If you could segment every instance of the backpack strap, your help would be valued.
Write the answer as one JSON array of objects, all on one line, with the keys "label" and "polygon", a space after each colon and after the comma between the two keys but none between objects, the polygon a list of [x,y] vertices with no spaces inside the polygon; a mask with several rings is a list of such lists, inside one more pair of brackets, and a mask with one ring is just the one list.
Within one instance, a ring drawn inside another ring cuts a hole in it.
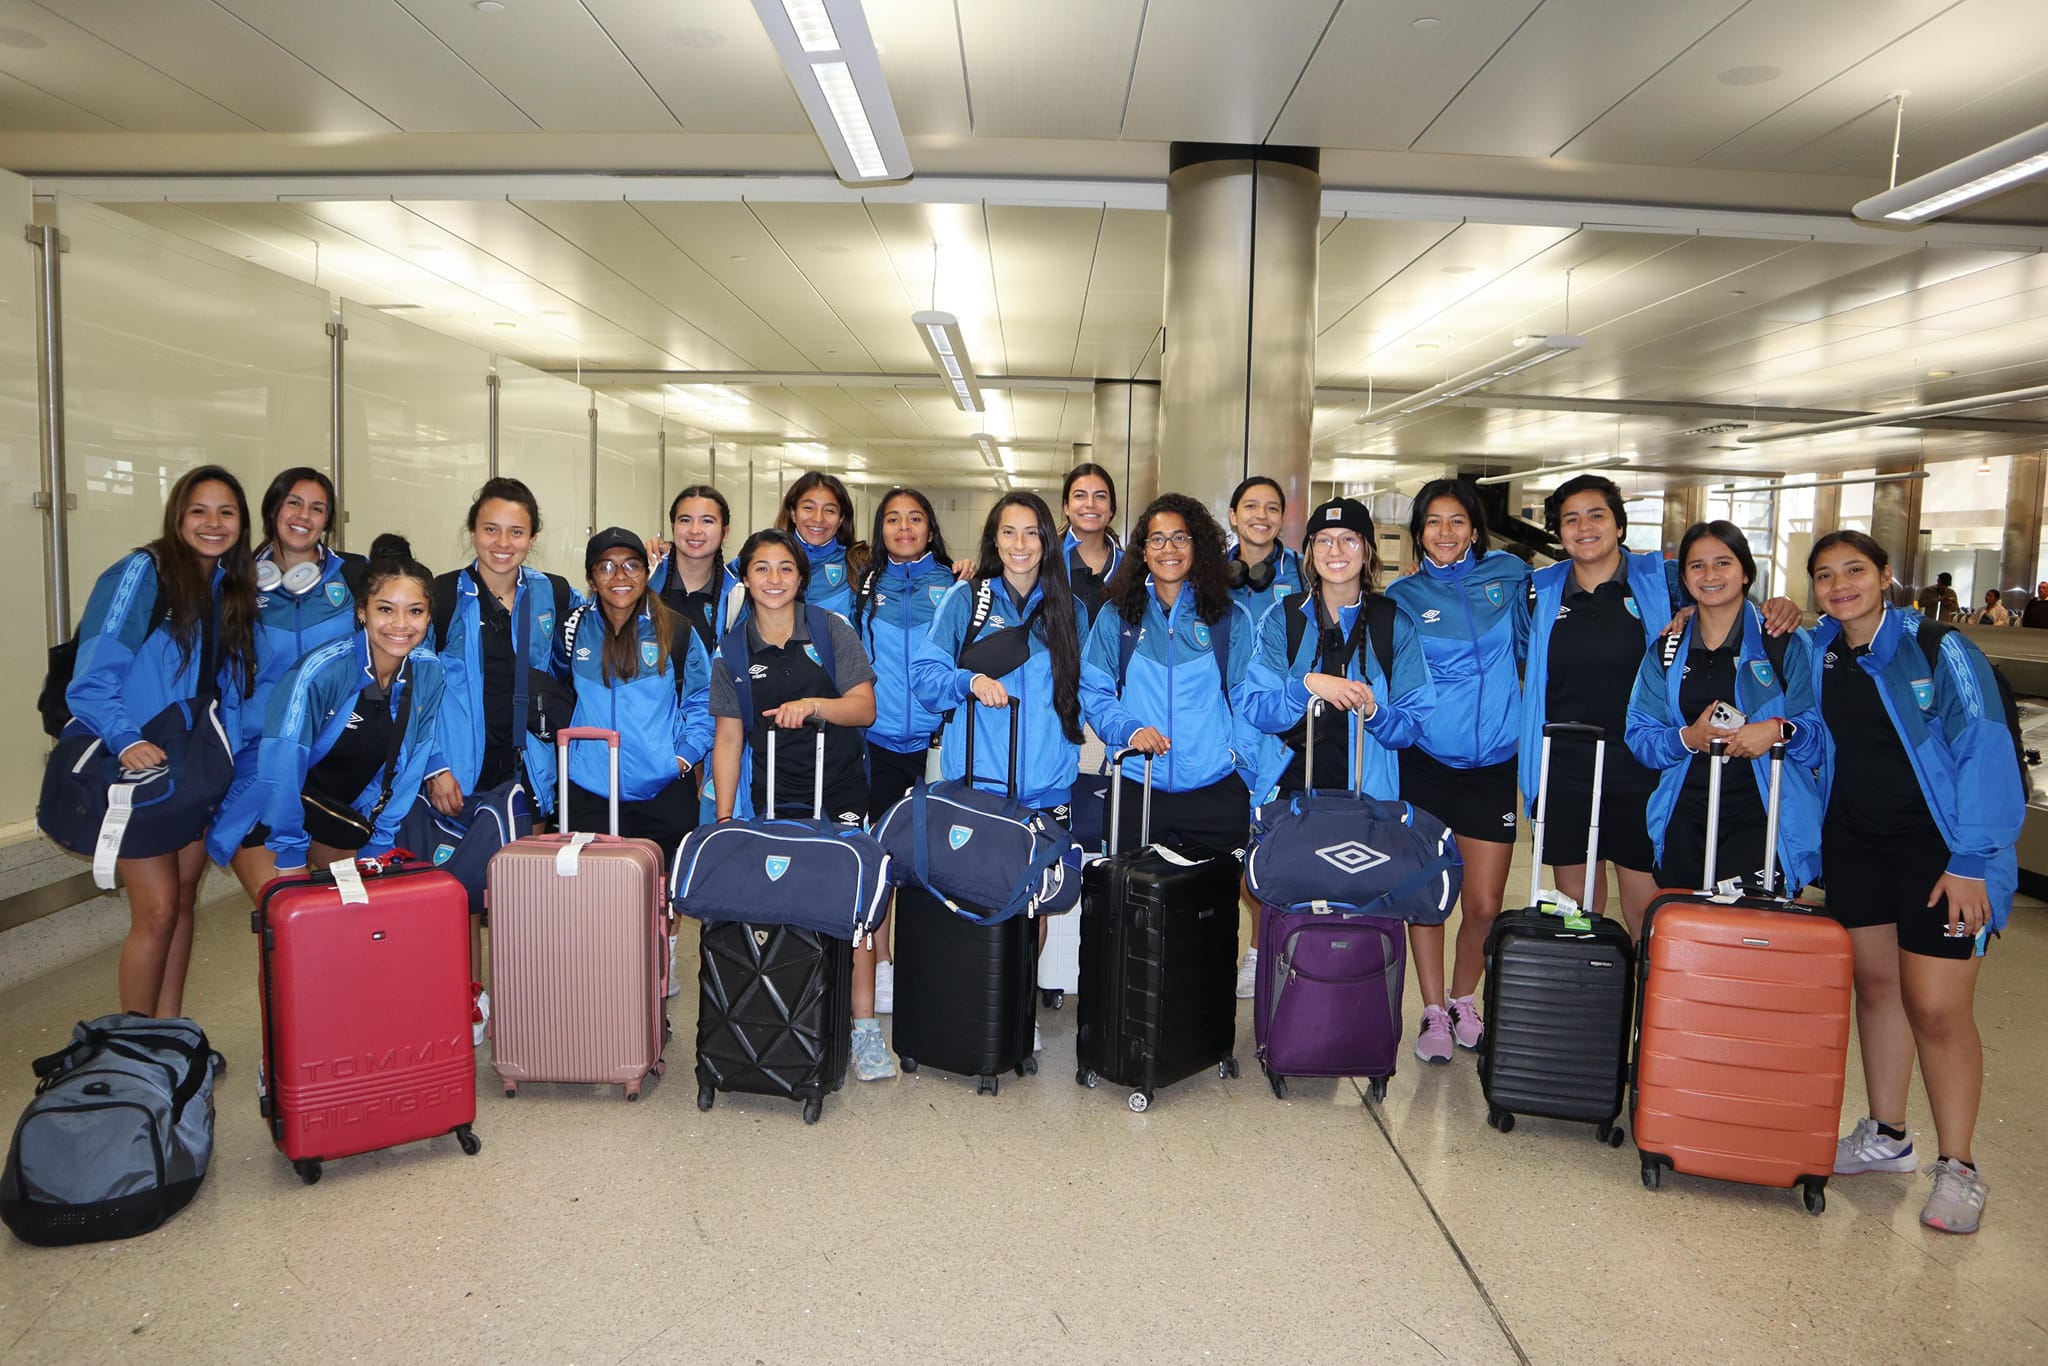
[{"label": "backpack strap", "polygon": [[1365,606],[1367,633],[1373,653],[1380,666],[1383,678],[1391,688],[1394,663],[1394,630],[1398,609],[1394,602],[1383,594],[1373,593],[1366,600]]},{"label": "backpack strap", "polygon": [[1766,658],[1779,681],[1781,690],[1784,686],[1784,667],[1791,639],[1790,633],[1780,636],[1774,636],[1765,631],[1762,636],[1762,644]]},{"label": "backpack strap", "polygon": [[459,581],[465,570],[457,570],[433,580],[430,592],[430,608],[436,653],[445,653],[455,608]]},{"label": "backpack strap", "polygon": [[966,629],[955,653],[956,664],[963,653],[980,635],[993,613],[995,578],[977,580],[973,611]]},{"label": "backpack strap", "polygon": [[1673,631],[1661,636],[1659,640],[1659,651],[1662,668],[1667,672],[1676,660],[1682,644],[1683,631]]},{"label": "backpack strap", "polygon": [[1134,623],[1123,618],[1119,611],[1119,625],[1117,691],[1121,696],[1126,684],[1129,667],[1142,632],[1142,621]]},{"label": "backpack strap", "polygon": [[1223,688],[1228,709],[1229,705],[1229,668],[1232,634],[1232,619],[1236,609],[1232,604],[1211,627],[1212,654],[1216,661],[1219,672],[1219,680]]},{"label": "backpack strap", "polygon": [[720,638],[719,655],[733,683],[738,709],[745,729],[750,735],[755,720],[752,702],[750,675],[748,665],[749,658],[744,627],[732,627]]},{"label": "backpack strap", "polygon": [[837,690],[838,686],[836,662],[831,630],[832,613],[823,608],[807,605],[805,610],[807,630],[810,636],[810,642],[816,650],[820,664]]},{"label": "backpack strap", "polygon": [[[1228,675],[1232,633],[1231,619],[1236,609],[1232,605],[1215,623],[1210,624],[1212,652],[1218,663],[1220,678],[1228,699]],[[1142,633],[1142,622],[1132,623],[1120,617],[1118,670],[1117,679],[1119,696],[1126,685],[1129,667]]]},{"label": "backpack strap", "polygon": [[552,585],[555,610],[554,616],[558,627],[570,616],[572,591],[571,586],[564,577],[550,573],[546,576]]},{"label": "backpack strap", "polygon": [[882,566],[878,564],[870,566],[861,579],[856,591],[851,613],[853,626],[857,633],[861,631],[864,623],[873,610],[876,587],[882,572]]}]

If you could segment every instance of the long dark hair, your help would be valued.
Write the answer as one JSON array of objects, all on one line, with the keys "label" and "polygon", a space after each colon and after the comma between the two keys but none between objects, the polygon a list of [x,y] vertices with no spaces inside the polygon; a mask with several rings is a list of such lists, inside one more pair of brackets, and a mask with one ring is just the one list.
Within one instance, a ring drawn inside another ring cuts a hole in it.
[{"label": "long dark hair", "polygon": [[260,506],[262,539],[257,547],[257,553],[269,548],[277,539],[276,524],[285,500],[300,482],[314,482],[321,490],[327,504],[327,521],[320,538],[323,546],[335,527],[339,514],[335,489],[329,477],[318,469],[303,466],[284,469],[273,479],[263,495]]},{"label": "long dark hair", "polygon": [[[1079,479],[1092,476],[1101,479],[1106,486],[1110,500],[1110,518],[1115,518],[1118,507],[1118,496],[1115,480],[1107,469],[1093,462],[1084,462],[1071,468],[1063,479],[1061,495],[1063,509],[1073,486]],[[1112,545],[1122,545],[1112,526],[1105,526],[1104,533]],[[1062,522],[1060,530],[1063,537],[1071,527],[1071,521]],[[1134,536],[1133,545],[1138,544]]]},{"label": "long dark hair", "polygon": [[223,572],[219,637],[219,665],[224,668],[231,663],[241,672],[244,692],[253,687],[256,666],[255,627],[258,612],[254,557],[250,539],[249,504],[241,482],[224,467],[208,464],[190,470],[175,482],[165,503],[159,537],[145,547],[154,557],[161,582],[161,609],[168,615],[167,629],[179,648],[181,668],[188,665],[202,644],[204,625],[213,612],[212,585],[195,551],[186,543],[181,531],[185,509],[199,485],[217,481],[230,491],[239,512],[239,538],[218,561]]},{"label": "long dark hair", "polygon": [[876,501],[869,544],[872,548],[875,563],[879,565],[886,560],[887,554],[884,532],[884,519],[891,502],[900,497],[911,498],[926,518],[929,531],[927,548],[938,564],[950,566],[952,558],[947,548],[933,506],[927,496],[918,489],[905,486],[897,486],[890,489]]},{"label": "long dark hair", "polygon": [[1014,491],[1002,497],[985,518],[979,545],[976,580],[1001,579],[1005,570],[997,549],[997,537],[1005,509],[1020,506],[1033,514],[1041,541],[1040,591],[1047,608],[1040,617],[1052,668],[1054,707],[1067,741],[1078,744],[1083,740],[1079,699],[1080,655],[1079,632],[1075,612],[1066,610],[1073,600],[1064,556],[1058,542],[1051,511],[1043,499],[1031,491]]},{"label": "long dark hair", "polygon": [[1228,585],[1228,562],[1222,530],[1205,506],[1187,495],[1169,492],[1154,499],[1144,510],[1132,530],[1131,548],[1106,587],[1106,595],[1127,623],[1141,622],[1147,601],[1149,571],[1143,555],[1154,519],[1163,513],[1180,516],[1192,538],[1193,565],[1186,581],[1196,594],[1197,616],[1211,626],[1233,607]]},{"label": "long dark hair", "polygon": [[1465,513],[1474,533],[1472,552],[1475,560],[1487,554],[1491,547],[1489,531],[1483,506],[1476,487],[1468,480],[1460,478],[1441,478],[1426,482],[1414,499],[1409,522],[1411,544],[1420,548],[1431,504],[1439,498],[1450,498],[1457,502]]},{"label": "long dark hair", "polygon": [[[849,582],[856,583],[865,573],[871,553],[868,543],[857,539],[854,527],[854,506],[846,485],[835,476],[818,471],[808,471],[789,487],[784,496],[775,523],[775,529],[789,533],[798,544],[803,544],[796,532],[795,515],[798,505],[806,494],[822,488],[834,497],[840,509],[840,521],[834,538],[846,549],[846,563]],[[809,553],[806,549],[802,558],[808,563]]]}]

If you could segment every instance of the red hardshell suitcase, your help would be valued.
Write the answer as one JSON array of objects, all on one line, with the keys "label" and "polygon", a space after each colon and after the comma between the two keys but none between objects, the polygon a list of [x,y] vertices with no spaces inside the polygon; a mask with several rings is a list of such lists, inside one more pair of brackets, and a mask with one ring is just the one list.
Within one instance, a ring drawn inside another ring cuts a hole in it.
[{"label": "red hardshell suitcase", "polygon": [[457,880],[436,868],[403,866],[395,859],[274,880],[265,887],[251,919],[259,941],[259,978],[264,1034],[264,1070],[259,1082],[260,1106],[275,1141],[307,1185],[320,1180],[323,1162],[453,1132],[466,1154],[476,1155],[482,1144],[470,1128],[475,1116],[475,1064],[471,1024],[468,895]]},{"label": "red hardshell suitcase", "polygon": [[527,1081],[623,1085],[627,1101],[638,1100],[644,1079],[663,1073],[669,920],[660,847],[652,841],[617,837],[619,733],[597,728],[565,727],[556,732],[559,773],[558,820],[567,821],[568,745],[573,740],[602,740],[609,746],[612,835],[562,834],[528,836],[504,847],[489,862],[486,899],[491,927],[492,1059],[509,1098]]},{"label": "red hardshell suitcase", "polygon": [[[1822,910],[1783,899],[1666,891],[1649,906],[1644,922],[1637,1021],[1633,1126],[1645,1187],[1658,1188],[1662,1169],[1763,1186],[1801,1187],[1806,1210],[1817,1215],[1825,1208],[1824,1188],[1833,1169],[1844,1088],[1853,973],[1849,932]],[[1714,742],[1704,881],[1713,886],[1722,742]],[[1775,746],[1767,823],[1765,881],[1772,879],[1783,746]]]}]

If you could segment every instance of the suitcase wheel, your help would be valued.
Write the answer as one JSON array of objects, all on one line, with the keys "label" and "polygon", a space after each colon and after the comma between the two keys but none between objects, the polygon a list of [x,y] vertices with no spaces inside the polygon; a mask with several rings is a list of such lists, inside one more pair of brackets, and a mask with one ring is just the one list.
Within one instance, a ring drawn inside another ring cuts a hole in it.
[{"label": "suitcase wheel", "polygon": [[665,1075],[665,1059],[657,1059],[652,1065],[650,1071],[650,1075],[657,1077]]},{"label": "suitcase wheel", "polygon": [[454,1131],[460,1148],[465,1155],[474,1156],[479,1154],[483,1145],[481,1140],[468,1126],[463,1126]]},{"label": "suitcase wheel", "polygon": [[805,1102],[803,1112],[803,1121],[807,1124],[813,1124],[817,1123],[822,1113],[822,1098],[812,1098]]},{"label": "suitcase wheel", "polygon": [[1377,1077],[1369,1080],[1366,1096],[1368,1102],[1384,1101],[1387,1091],[1388,1077]]},{"label": "suitcase wheel", "polygon": [[1645,1189],[1656,1190],[1661,1186],[1661,1165],[1652,1157],[1645,1155],[1641,1165],[1641,1179]]},{"label": "suitcase wheel", "polygon": [[1237,1059],[1233,1056],[1229,1056],[1219,1062],[1217,1070],[1219,1079],[1232,1079],[1240,1076],[1240,1069]]},{"label": "suitcase wheel", "polygon": [[630,1083],[625,1086],[624,1098],[628,1102],[637,1102],[640,1097],[640,1089],[638,1083]]},{"label": "suitcase wheel", "polygon": [[1042,989],[1041,994],[1041,1003],[1046,1009],[1057,1010],[1063,1009],[1065,994],[1063,990],[1053,989]]},{"label": "suitcase wheel", "polygon": [[1099,1075],[1083,1067],[1078,1069],[1075,1075],[1076,1085],[1093,1088],[1099,1083]]},{"label": "suitcase wheel", "polygon": [[983,1075],[977,1079],[977,1095],[985,1094],[992,1095],[998,1094],[999,1086],[998,1078],[991,1075]]},{"label": "suitcase wheel", "polygon": [[899,1055],[898,1061],[901,1071],[907,1074],[914,1073],[918,1070],[918,1062],[914,1057]]},{"label": "suitcase wheel", "polygon": [[697,1105],[700,1111],[708,1111],[712,1109],[715,1101],[715,1087],[709,1084],[700,1083],[697,1095]]},{"label": "suitcase wheel", "polygon": [[1036,1075],[1039,1070],[1038,1058],[1033,1054],[1025,1057],[1019,1064],[1016,1070],[1019,1076]]},{"label": "suitcase wheel", "polygon": [[517,1084],[509,1081],[504,1084],[503,1093],[505,1098],[509,1099],[516,1098],[518,1091]]},{"label": "suitcase wheel", "polygon": [[1151,1102],[1148,1093],[1138,1090],[1130,1095],[1127,1102],[1131,1111],[1135,1113],[1143,1113],[1147,1111]]},{"label": "suitcase wheel", "polygon": [[[1511,1113],[1495,1107],[1489,1107],[1486,1119],[1488,1126],[1504,1134],[1512,1131],[1515,1124],[1515,1116]],[[1606,1141],[1606,1132],[1600,1132],[1601,1141]],[[1605,1130],[1610,1126],[1602,1125],[1600,1129]]]},{"label": "suitcase wheel", "polygon": [[323,1169],[321,1161],[317,1159],[300,1159],[293,1162],[293,1169],[305,1185],[317,1184],[321,1178]]},{"label": "suitcase wheel", "polygon": [[1818,1216],[1824,1212],[1826,1206],[1824,1189],[1825,1181],[1809,1179],[1802,1181],[1802,1203],[1809,1214]]},{"label": "suitcase wheel", "polygon": [[1602,1123],[1596,1127],[1596,1138],[1611,1148],[1619,1148],[1625,1140],[1625,1132],[1621,1126],[1611,1123]]},{"label": "suitcase wheel", "polygon": [[1266,1069],[1266,1075],[1270,1086],[1276,1098],[1284,1100],[1286,1096],[1286,1080],[1284,1075]]}]

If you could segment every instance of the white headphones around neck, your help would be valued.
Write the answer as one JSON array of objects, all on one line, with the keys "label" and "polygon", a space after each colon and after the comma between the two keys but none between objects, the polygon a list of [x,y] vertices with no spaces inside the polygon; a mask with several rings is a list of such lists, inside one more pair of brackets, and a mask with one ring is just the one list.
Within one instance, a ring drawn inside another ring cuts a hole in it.
[{"label": "white headphones around neck", "polygon": [[304,595],[318,585],[323,577],[323,565],[318,562],[303,562],[286,571],[280,571],[275,562],[266,558],[258,561],[256,575],[257,587],[260,592],[272,592],[282,587],[285,592],[295,597]]}]

